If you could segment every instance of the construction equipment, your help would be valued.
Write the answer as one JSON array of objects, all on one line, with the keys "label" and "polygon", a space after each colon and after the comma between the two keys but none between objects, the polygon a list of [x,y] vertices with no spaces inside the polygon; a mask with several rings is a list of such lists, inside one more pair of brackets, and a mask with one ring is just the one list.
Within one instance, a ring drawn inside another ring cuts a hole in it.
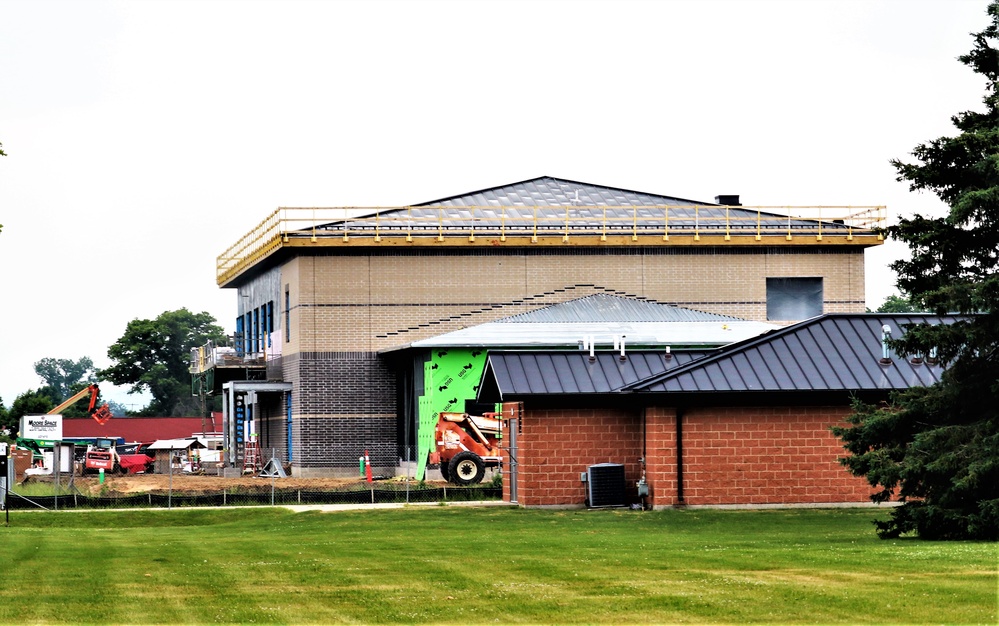
[{"label": "construction equipment", "polygon": [[441,473],[444,479],[458,485],[476,484],[482,481],[487,467],[500,468],[501,460],[499,445],[502,438],[501,420],[497,419],[497,413],[486,413],[482,416],[474,416],[466,413],[440,412],[435,430],[435,451],[430,454],[430,464],[439,463]]},{"label": "construction equipment", "polygon": [[117,441],[110,438],[99,438],[93,443],[88,445],[84,458],[83,473],[99,472],[102,468],[105,472],[122,473],[120,474],[145,472],[149,474],[152,470],[154,459],[137,449],[132,453],[126,453],[119,451]]},{"label": "construction equipment", "polygon": [[100,406],[95,408],[99,393],[98,385],[92,384],[87,387],[72,395],[65,401],[46,413],[50,415],[59,414],[65,409],[71,406],[88,394],[90,395],[88,413],[92,417],[101,425],[104,425],[112,416],[109,406],[106,403]]},{"label": "construction equipment", "polygon": [[[90,384],[41,416],[26,415],[22,417],[20,432],[22,436],[17,438],[16,443],[17,447],[30,450],[33,454],[33,463],[49,464],[45,458],[48,451],[58,444],[61,437],[61,423],[54,418],[47,420],[41,418],[57,415],[89,394],[88,414],[102,426],[113,416],[107,403],[97,407],[97,400],[99,396],[99,387],[95,384]],[[40,432],[55,434],[56,437],[35,438],[24,436],[36,422],[44,423]],[[56,429],[47,432],[46,429]]]}]

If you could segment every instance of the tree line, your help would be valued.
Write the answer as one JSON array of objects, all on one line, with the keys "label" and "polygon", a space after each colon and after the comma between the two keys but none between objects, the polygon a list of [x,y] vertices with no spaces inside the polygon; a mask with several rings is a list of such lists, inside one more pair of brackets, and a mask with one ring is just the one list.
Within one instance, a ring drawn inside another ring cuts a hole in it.
[{"label": "tree line", "polygon": [[[175,311],[166,311],[154,319],[135,319],[127,324],[124,334],[108,348],[107,355],[113,363],[106,369],[96,369],[91,358],[85,356],[78,359],[46,357],[36,362],[34,368],[43,384],[36,389],[19,394],[8,409],[0,398],[0,435],[6,433],[8,438],[16,434],[22,415],[44,414],[90,384],[106,382],[116,385],[128,385],[130,394],[148,392],[153,399],[139,411],[128,411],[120,403],[108,402],[114,416],[197,416],[204,410],[199,399],[193,396],[189,362],[190,349],[211,341],[222,344],[226,338],[223,330],[208,312],[193,313],[183,308]],[[86,417],[82,401],[62,411],[64,417]]]}]

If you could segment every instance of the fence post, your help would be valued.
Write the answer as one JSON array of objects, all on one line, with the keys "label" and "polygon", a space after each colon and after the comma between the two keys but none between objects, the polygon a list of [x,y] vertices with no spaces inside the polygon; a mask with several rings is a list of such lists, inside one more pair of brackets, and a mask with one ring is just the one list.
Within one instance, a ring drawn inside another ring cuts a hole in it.
[{"label": "fence post", "polygon": [[172,473],[174,456],[174,452],[171,448],[169,455],[169,463],[168,486],[168,510],[172,509]]}]

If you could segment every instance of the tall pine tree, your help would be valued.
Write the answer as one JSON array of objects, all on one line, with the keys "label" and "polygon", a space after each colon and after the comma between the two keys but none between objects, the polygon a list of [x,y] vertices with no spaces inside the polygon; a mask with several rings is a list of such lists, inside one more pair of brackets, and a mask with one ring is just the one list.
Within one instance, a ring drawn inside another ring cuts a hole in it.
[{"label": "tall pine tree", "polygon": [[917,215],[889,228],[889,235],[909,244],[911,258],[891,265],[898,275],[898,287],[919,307],[938,314],[959,313],[965,318],[952,325],[915,325],[893,347],[905,354],[936,355],[947,370],[933,387],[912,389],[895,395],[886,407],[858,406],[850,427],[834,429],[852,455],[845,460],[848,469],[881,489],[874,500],[886,501],[895,493],[904,504],[892,510],[890,521],[877,523],[882,538],[913,532],[930,539],[999,539],[999,314],[996,306],[999,301],[999,82],[999,2],[992,2],[987,10],[992,22],[981,33],[973,33],[974,48],[958,59],[987,80],[984,112],[966,111],[951,118],[960,134],[936,139],[914,148],[915,163],[893,160],[900,181],[908,182],[912,191],[931,191],[949,206],[949,214],[938,219]]}]

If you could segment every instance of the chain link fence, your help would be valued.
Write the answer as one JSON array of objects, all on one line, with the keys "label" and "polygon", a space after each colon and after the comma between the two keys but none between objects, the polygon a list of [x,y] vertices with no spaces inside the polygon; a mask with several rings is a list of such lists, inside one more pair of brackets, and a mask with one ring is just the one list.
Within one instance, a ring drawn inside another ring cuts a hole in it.
[{"label": "chain link fence", "polygon": [[41,474],[18,476],[6,496],[6,507],[10,510],[40,510],[223,507],[234,506],[355,505],[488,501],[502,500],[502,473],[498,470],[489,470],[479,484],[458,485],[444,481],[437,466],[428,466],[422,477],[417,477],[417,464],[401,459],[395,471],[372,474],[369,480],[363,457],[359,458],[355,476],[342,475],[319,478],[296,478],[291,467],[281,461],[275,450],[264,450],[257,463],[241,468],[227,467],[223,464],[204,460],[212,455],[194,451],[168,450],[147,466],[150,472],[91,474],[78,467],[76,472],[50,475]]}]

